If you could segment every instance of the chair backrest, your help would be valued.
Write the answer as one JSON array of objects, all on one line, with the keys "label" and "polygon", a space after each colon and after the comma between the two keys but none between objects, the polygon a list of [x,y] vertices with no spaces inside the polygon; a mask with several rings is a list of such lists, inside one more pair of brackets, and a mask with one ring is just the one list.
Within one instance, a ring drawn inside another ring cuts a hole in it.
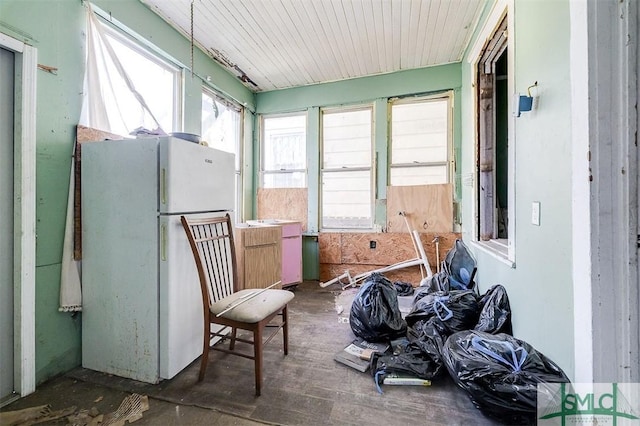
[{"label": "chair backrest", "polygon": [[208,306],[233,293],[237,290],[237,278],[235,252],[233,236],[233,230],[229,213],[221,217],[195,218],[188,218],[182,215],[181,220],[189,241],[198,271],[204,305]]}]

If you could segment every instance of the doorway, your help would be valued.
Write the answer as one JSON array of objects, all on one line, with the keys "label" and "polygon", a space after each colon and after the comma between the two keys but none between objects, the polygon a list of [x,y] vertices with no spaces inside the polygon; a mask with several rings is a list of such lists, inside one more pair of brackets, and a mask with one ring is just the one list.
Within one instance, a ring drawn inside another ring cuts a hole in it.
[{"label": "doorway", "polygon": [[3,254],[0,265],[0,407],[19,396],[25,396],[35,391],[35,256],[36,198],[35,194],[36,136],[36,89],[37,49],[25,43],[0,32],[0,113],[0,200],[2,207],[0,214],[0,249]]}]

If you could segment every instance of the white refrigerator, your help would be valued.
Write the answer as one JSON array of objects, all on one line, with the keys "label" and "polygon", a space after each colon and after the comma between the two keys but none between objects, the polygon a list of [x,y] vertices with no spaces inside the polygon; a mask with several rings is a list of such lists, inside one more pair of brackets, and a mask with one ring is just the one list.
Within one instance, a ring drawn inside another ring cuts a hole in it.
[{"label": "white refrigerator", "polygon": [[201,294],[197,272],[189,244],[180,221],[180,215],[224,214],[234,208],[235,155],[171,137],[128,140],[115,140],[83,143],[81,156],[82,252],[82,365],[86,368],[150,383],[171,378],[202,354],[203,319]]}]

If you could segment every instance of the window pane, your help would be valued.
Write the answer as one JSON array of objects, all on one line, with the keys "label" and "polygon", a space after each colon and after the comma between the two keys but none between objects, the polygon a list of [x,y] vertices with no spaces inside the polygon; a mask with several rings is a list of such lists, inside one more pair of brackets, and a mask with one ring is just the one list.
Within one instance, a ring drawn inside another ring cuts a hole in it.
[{"label": "window pane", "polygon": [[219,150],[235,154],[235,195],[234,218],[236,224],[242,222],[242,199],[241,195],[242,191],[242,181],[241,166],[242,152],[241,148],[242,132],[242,108],[234,105],[230,102],[221,98],[207,90],[203,89],[202,96],[201,135],[202,140],[207,142],[208,145]]},{"label": "window pane", "polygon": [[355,111],[323,113],[323,168],[354,167],[371,167],[372,135],[372,116],[371,109]]},{"label": "window pane", "polygon": [[202,95],[202,111],[201,134],[202,140],[206,141],[210,146],[223,151],[236,154],[236,170],[240,171],[240,144],[241,140],[242,118],[241,110],[218,98],[214,95],[205,91]]},{"label": "window pane", "polygon": [[278,117],[264,117],[263,124],[262,163],[263,171],[302,170],[306,168],[306,114],[305,114]]},{"label": "window pane", "polygon": [[393,186],[397,186],[418,185],[447,183],[447,167],[443,165],[441,166],[402,167],[392,168],[390,170],[390,184]]},{"label": "window pane", "polygon": [[324,172],[322,178],[322,224],[324,228],[368,228],[372,227],[371,172],[367,171],[346,171]]},{"label": "window pane", "polygon": [[[107,32],[107,36],[115,53],[136,90],[142,97],[162,128],[167,133],[179,130],[174,127],[175,107],[177,101],[173,95],[179,92],[177,88],[179,71],[155,58],[129,41]],[[144,111],[139,102],[133,100],[131,92],[122,78],[113,78],[111,82],[113,86],[115,99],[105,99],[107,110],[126,119],[127,122],[137,123],[134,128],[124,129],[111,129],[113,133],[128,134],[138,127],[142,127],[152,130],[157,127],[149,115]],[[108,74],[112,76],[120,75],[111,61],[106,64]],[[132,99],[132,101],[121,102],[127,99]]]},{"label": "window pane", "polygon": [[306,187],[305,178],[305,172],[292,172],[290,173],[264,173],[263,178],[263,188],[302,188]]},{"label": "window pane", "polygon": [[441,162],[447,160],[448,133],[448,100],[430,101],[392,105],[392,164],[420,162]]}]

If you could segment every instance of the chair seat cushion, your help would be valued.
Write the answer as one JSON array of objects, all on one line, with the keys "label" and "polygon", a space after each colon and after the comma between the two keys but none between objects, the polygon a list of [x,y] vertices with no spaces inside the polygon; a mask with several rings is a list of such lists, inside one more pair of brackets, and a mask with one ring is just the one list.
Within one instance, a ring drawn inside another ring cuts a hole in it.
[{"label": "chair seat cushion", "polygon": [[[288,290],[270,289],[266,290],[254,289],[246,289],[237,292],[211,305],[210,309],[211,313],[215,315],[235,305],[238,305],[220,316],[235,321],[250,323],[255,323],[260,321],[283,308],[288,302],[294,298],[294,294]],[[240,303],[241,300],[247,298],[245,302]],[[257,292],[262,292],[256,296],[254,296]]]}]

